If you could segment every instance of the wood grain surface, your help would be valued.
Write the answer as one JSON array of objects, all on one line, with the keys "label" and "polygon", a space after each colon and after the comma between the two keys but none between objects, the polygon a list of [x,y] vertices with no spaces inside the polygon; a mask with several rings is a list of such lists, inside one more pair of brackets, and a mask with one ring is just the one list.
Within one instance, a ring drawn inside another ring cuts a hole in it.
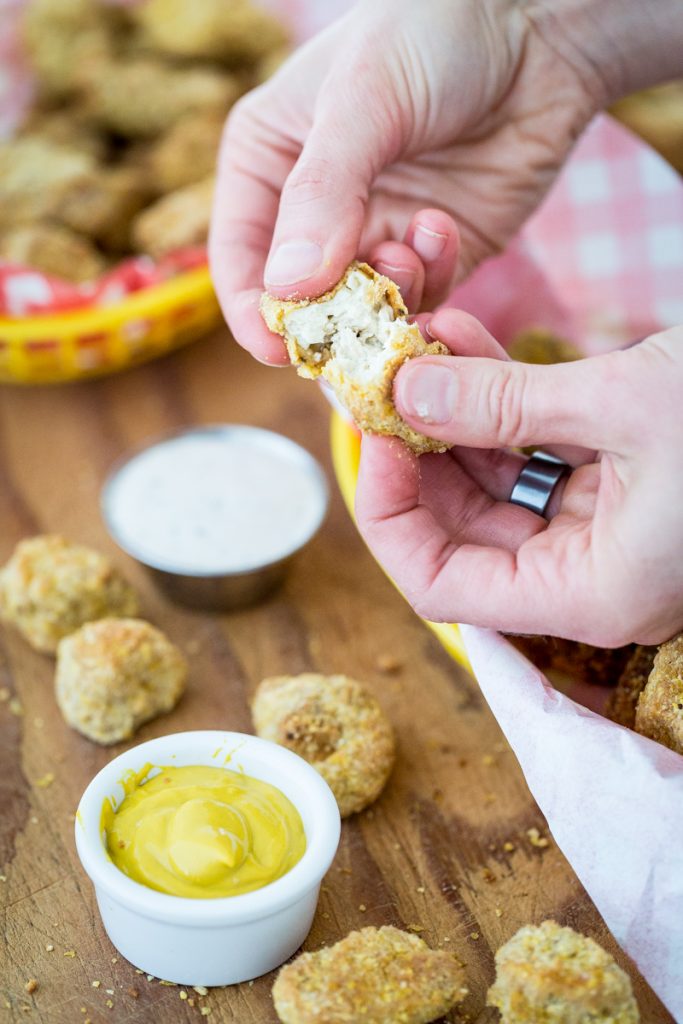
[{"label": "wood grain surface", "polygon": [[[153,587],[142,570],[117,550],[106,534],[98,509],[99,489],[110,464],[133,445],[182,425],[230,421],[252,423],[278,430],[304,444],[329,468],[327,407],[318,389],[286,370],[267,369],[252,361],[222,332],[158,362],[114,378],[56,389],[0,389],[0,560],[5,560],[20,537],[53,530],[107,552],[141,589],[146,614],[189,654],[192,672],[187,693],[173,714],[144,726],[133,742],[190,728],[250,729],[248,698],[263,676],[309,670],[346,673],[367,681],[395,725],[399,746],[398,763],[382,798],[370,810],[345,822],[338,856],[327,878],[306,950],[334,942],[356,927],[387,924],[414,928],[431,946],[452,949],[466,964],[470,996],[446,1021],[494,1023],[498,1013],[485,1007],[485,993],[494,976],[493,951],[522,925],[551,917],[591,935],[611,951],[631,975],[645,1024],[671,1024],[669,1015],[618,948],[551,836],[546,846],[532,846],[526,831],[548,832],[514,758],[470,675],[453,663],[380,572],[360,541],[333,483],[332,509],[323,530],[297,561],[281,591],[260,606],[234,614],[213,616],[172,607]],[[73,838],[73,813],[82,792],[97,770],[124,747],[101,748],[67,728],[54,705],[52,660],[33,652],[16,633],[0,630],[0,686],[8,691],[0,706],[0,893],[5,918],[0,943],[0,1021],[54,1024],[200,1021],[202,1006],[211,1021],[265,1024],[276,1021],[270,994],[274,976],[182,1000],[178,989],[141,976],[117,954],[102,929],[91,885],[78,863]],[[377,658],[389,652],[401,666],[393,675],[379,670]],[[24,991],[30,977],[39,983],[34,993]],[[55,776],[51,785],[37,785],[50,772]]]}]

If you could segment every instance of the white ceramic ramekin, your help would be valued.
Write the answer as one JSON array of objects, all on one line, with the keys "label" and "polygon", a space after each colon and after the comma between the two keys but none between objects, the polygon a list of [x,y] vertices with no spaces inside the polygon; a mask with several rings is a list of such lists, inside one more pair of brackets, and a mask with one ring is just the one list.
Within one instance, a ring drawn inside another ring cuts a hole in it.
[{"label": "white ceramic ramekin", "polygon": [[[250,980],[277,967],[296,951],[308,934],[316,908],[320,884],[335,855],[340,835],[340,818],[334,795],[319,774],[302,758],[277,744],[246,734],[216,731],[195,731],[160,737],[135,747],[116,757],[95,776],[80,800],[75,826],[76,846],[83,866],[93,883],[104,927],[114,945],[132,964],[155,977],[187,985],[219,986]],[[210,899],[183,898],[157,892],[127,877],[109,859],[102,836],[101,819],[104,800],[109,797],[117,805],[125,796],[121,780],[130,769],[138,771],[147,763],[160,766],[208,765],[229,767],[277,786],[299,810],[305,830],[307,845],[303,858],[285,875],[261,889],[234,897]]]}]

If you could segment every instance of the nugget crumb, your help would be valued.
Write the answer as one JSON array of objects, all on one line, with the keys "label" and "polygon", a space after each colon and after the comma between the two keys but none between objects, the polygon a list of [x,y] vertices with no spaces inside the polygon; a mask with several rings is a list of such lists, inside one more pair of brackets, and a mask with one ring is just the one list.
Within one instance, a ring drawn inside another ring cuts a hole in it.
[{"label": "nugget crumb", "polygon": [[534,827],[527,830],[527,836],[532,846],[538,848],[545,848],[549,846],[549,841],[546,837],[541,837],[538,829]]},{"label": "nugget crumb", "polygon": [[24,985],[25,990],[28,994],[32,994],[38,989],[39,985],[38,981],[34,978],[30,978]]}]

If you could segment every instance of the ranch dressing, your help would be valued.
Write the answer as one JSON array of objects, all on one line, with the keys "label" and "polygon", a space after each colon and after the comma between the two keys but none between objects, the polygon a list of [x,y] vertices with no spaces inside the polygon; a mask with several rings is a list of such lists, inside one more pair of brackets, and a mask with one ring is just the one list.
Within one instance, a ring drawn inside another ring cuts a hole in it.
[{"label": "ranch dressing", "polygon": [[127,551],[152,567],[193,575],[209,575],[245,571],[280,560],[304,544],[320,525],[326,506],[326,484],[314,460],[304,450],[282,436],[254,428],[238,426],[232,427],[199,428],[149,447],[126,463],[110,481],[105,491],[106,518],[115,538]]}]

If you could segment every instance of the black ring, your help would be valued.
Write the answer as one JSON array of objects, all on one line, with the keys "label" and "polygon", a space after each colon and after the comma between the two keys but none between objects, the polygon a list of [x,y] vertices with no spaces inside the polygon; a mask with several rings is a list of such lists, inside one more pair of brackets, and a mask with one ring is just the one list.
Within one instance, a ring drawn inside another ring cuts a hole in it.
[{"label": "black ring", "polygon": [[571,467],[563,460],[542,451],[537,451],[528,460],[521,471],[510,496],[509,502],[528,509],[539,515],[544,515],[551,496],[558,482],[569,472]]}]

